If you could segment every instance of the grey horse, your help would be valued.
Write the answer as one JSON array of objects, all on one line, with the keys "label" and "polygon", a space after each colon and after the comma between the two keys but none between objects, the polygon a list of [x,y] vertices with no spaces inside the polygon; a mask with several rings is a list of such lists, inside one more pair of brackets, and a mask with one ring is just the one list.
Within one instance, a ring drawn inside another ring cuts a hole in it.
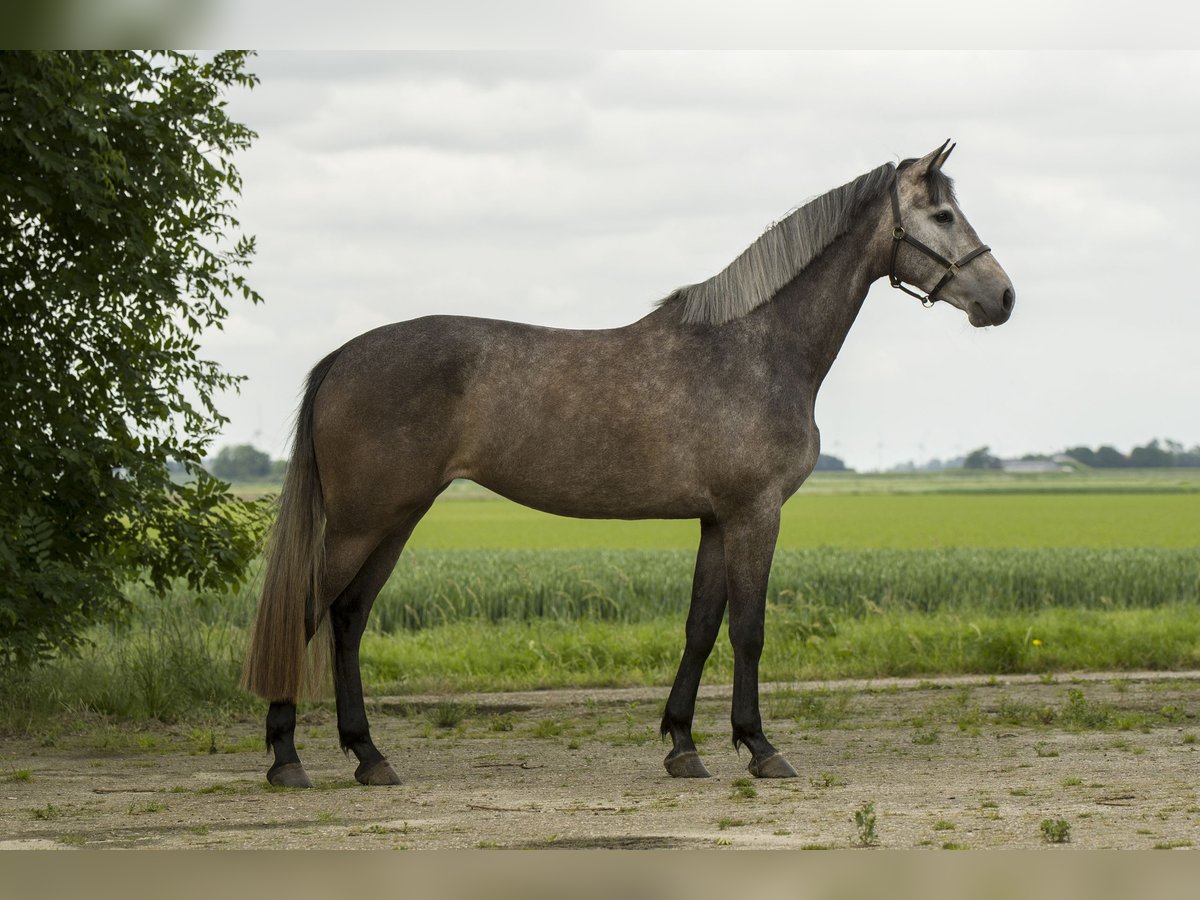
[{"label": "grey horse", "polygon": [[267,778],[274,785],[301,787],[311,784],[294,746],[296,703],[311,691],[314,650],[331,644],[340,743],[359,760],[355,776],[362,784],[398,784],[397,774],[370,738],[359,668],[359,644],[373,603],[418,522],[452,479],[467,478],[521,504],[558,515],[593,518],[692,518],[700,521],[700,539],[682,657],[660,727],[673,743],[664,765],[672,777],[706,777],[690,731],[701,674],[727,608],[734,663],[732,738],[750,751],[749,772],[758,777],[791,777],[797,773],[763,733],[758,696],[758,665],[764,641],[765,596],[783,503],[800,487],[818,460],[815,398],[873,282],[883,277],[929,304],[938,299],[963,310],[976,328],[1007,321],[1015,300],[1011,281],[965,219],[942,166],[953,147],[946,144],[924,157],[886,164],[809,202],[772,226],[720,274],[673,292],[643,318],[625,327],[601,330],[563,330],[480,318],[432,316],[377,328],[348,342],[317,364],[307,379],[243,679],[243,686],[270,701],[265,735],[275,757]]}]

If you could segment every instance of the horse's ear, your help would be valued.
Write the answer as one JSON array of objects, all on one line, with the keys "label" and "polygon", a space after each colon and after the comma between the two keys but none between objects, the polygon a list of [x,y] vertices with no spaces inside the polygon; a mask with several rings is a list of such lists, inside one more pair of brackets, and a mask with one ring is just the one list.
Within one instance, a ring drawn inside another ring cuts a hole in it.
[{"label": "horse's ear", "polygon": [[933,165],[930,168],[931,171],[939,171],[956,146],[956,144],[949,144],[948,149],[944,143],[943,147],[945,152],[940,152],[940,154]]},{"label": "horse's ear", "polygon": [[[917,167],[917,171],[925,174],[939,170],[953,148],[950,144],[950,140],[948,138],[941,146],[928,154],[921,159]],[[946,148],[950,146],[949,150]]]}]

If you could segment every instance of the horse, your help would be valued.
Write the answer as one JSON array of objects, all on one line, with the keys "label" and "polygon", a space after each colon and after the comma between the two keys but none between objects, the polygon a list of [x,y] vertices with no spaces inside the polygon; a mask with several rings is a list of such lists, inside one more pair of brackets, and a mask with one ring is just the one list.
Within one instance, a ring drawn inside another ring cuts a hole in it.
[{"label": "horse", "polygon": [[421,517],[453,479],[469,479],[511,500],[549,513],[580,518],[678,518],[699,520],[700,534],[682,656],[661,720],[661,734],[673,744],[663,764],[672,777],[708,777],[692,737],[692,720],[701,675],[727,609],[734,662],[731,718],[733,747],[749,749],[749,773],[760,778],[795,777],[797,772],[764,734],[759,708],[758,665],[763,646],[766,590],[784,502],[803,484],[818,460],[820,437],[814,418],[815,398],[873,282],[882,277],[928,306],[939,300],[962,310],[974,327],[999,326],[1009,318],[1016,299],[1011,281],[963,215],[943,165],[955,146],[948,141],[924,157],[887,163],[808,202],[774,224],[722,271],[705,281],[676,289],[637,322],[608,330],[570,330],[442,314],[389,325],[361,334],[321,360],[307,377],[245,664],[242,686],[269,701],[265,741],[275,757],[266,778],[276,786],[311,787],[294,743],[297,701],[310,695],[330,643],[340,745],[357,758],[356,781],[370,785],[397,785],[400,777],[371,739],[359,668],[359,648],[370,610]]}]

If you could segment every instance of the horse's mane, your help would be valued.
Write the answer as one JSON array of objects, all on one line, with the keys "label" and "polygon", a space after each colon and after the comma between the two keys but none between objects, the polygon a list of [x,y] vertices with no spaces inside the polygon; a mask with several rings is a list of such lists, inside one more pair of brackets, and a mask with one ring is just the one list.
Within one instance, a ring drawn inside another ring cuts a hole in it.
[{"label": "horse's mane", "polygon": [[[848,231],[859,212],[889,187],[895,172],[917,162],[908,158],[895,166],[889,162],[847,183],[811,200],[768,228],[762,235],[722,271],[705,281],[679,288],[663,299],[660,304],[678,303],[682,305],[682,320],[687,323],[720,324],[743,316],[771,299],[787,284],[795,278],[836,239]],[[937,169],[925,176],[932,202],[938,202],[943,190],[953,197],[951,181]]]}]

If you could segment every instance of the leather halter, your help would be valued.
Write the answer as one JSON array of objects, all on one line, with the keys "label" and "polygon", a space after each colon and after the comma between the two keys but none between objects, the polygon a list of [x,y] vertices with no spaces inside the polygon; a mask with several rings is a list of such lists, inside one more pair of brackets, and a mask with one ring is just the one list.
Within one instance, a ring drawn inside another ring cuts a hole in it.
[{"label": "leather halter", "polygon": [[[889,279],[891,285],[920,300],[925,307],[931,307],[938,299],[938,294],[963,267],[984,253],[989,252],[991,247],[982,244],[953,262],[907,233],[902,225],[898,189],[898,179],[893,179],[891,186],[891,201],[894,223]],[[928,295],[924,295],[905,286],[902,281],[896,274],[896,264],[899,249],[902,243],[907,243],[944,267],[944,272],[934,288]]]}]

